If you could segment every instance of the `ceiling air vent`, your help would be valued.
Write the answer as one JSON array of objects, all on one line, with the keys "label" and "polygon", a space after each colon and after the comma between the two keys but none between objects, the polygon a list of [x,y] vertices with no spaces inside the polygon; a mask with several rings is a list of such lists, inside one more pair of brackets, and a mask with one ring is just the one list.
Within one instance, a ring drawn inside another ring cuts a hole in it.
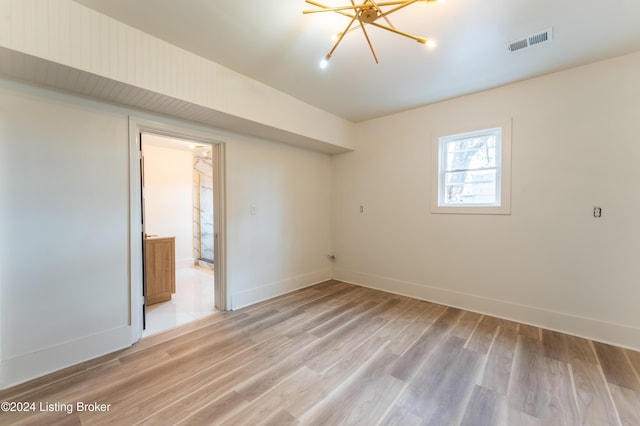
[{"label": "ceiling air vent", "polygon": [[547,30],[534,34],[527,36],[527,37],[509,42],[506,43],[507,51],[513,52],[527,48],[536,45],[544,43],[551,41],[553,37],[552,28],[547,29]]}]

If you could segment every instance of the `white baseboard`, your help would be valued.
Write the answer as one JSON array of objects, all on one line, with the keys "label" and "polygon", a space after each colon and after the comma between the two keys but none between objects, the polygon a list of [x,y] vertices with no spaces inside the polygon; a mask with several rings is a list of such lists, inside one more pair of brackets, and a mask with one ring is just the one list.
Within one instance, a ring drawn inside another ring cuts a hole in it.
[{"label": "white baseboard", "polygon": [[630,326],[533,307],[495,299],[488,298],[426,285],[352,271],[339,268],[334,268],[333,278],[340,281],[441,304],[531,325],[568,334],[635,350],[640,350],[640,329]]},{"label": "white baseboard", "polygon": [[263,285],[249,290],[233,294],[231,297],[231,309],[234,310],[282,295],[303,288],[332,279],[332,268],[327,268],[321,270],[306,274],[301,275],[280,281]]},{"label": "white baseboard", "polygon": [[4,389],[45,375],[97,357],[131,346],[131,330],[129,325],[120,328],[68,342],[52,347],[4,360],[0,363],[0,389]]}]

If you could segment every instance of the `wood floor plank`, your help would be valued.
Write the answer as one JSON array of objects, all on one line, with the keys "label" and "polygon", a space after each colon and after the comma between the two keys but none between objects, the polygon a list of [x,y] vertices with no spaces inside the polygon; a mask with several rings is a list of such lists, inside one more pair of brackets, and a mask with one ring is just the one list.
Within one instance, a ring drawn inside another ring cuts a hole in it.
[{"label": "wood floor plank", "polygon": [[597,362],[594,351],[588,340],[581,338],[549,330],[541,329],[544,354],[544,356],[564,362],[569,362],[575,359],[596,364]]},{"label": "wood floor plank", "polygon": [[494,317],[488,316],[483,316],[466,345],[466,349],[472,350],[481,354],[487,354],[499,325],[500,324],[500,320]]},{"label": "wood floor plank", "polygon": [[582,338],[569,335],[566,335],[567,344],[568,350],[568,356],[570,360],[578,360],[594,364],[598,363],[594,349],[589,340]]},{"label": "wood floor plank", "polygon": [[517,331],[519,330],[520,324],[516,322],[501,318],[499,318],[501,328],[511,329]]},{"label": "wood floor plank", "polygon": [[229,426],[233,426],[244,423],[249,424],[257,424],[261,421],[280,409],[286,409],[285,405],[293,398],[297,398],[311,387],[313,383],[321,379],[321,374],[303,365],[291,375],[255,399],[250,405],[240,412],[233,416],[226,419],[222,424]]},{"label": "wood floor plank", "polygon": [[439,345],[427,363],[423,364],[415,376],[408,381],[408,386],[396,403],[423,419],[426,424],[456,424],[461,420],[470,397],[480,369],[480,355],[463,347],[465,341],[454,336],[449,336]]},{"label": "wood floor plank", "polygon": [[201,424],[264,425],[327,424],[400,425],[427,424],[450,425],[490,425],[621,424],[640,425],[639,353],[500,319],[335,281],[328,281],[232,312],[218,312],[190,324],[148,337],[131,347],[0,392],[0,400],[70,403],[85,401],[112,404],[109,413],[63,412],[0,413],[0,425],[132,425]]},{"label": "wood floor plank", "polygon": [[310,301],[308,301],[300,305],[298,308],[304,310],[317,306],[322,306],[324,305],[328,307],[337,300],[343,300],[342,297],[347,295],[357,290],[357,289],[351,287],[347,287],[333,293],[322,296]]},{"label": "wood floor plank", "polygon": [[540,419],[539,419],[522,412],[511,407],[508,407],[506,420],[500,424],[507,426],[515,425],[520,426],[550,426],[542,422]]},{"label": "wood floor plank", "polygon": [[506,405],[503,400],[502,395],[489,389],[475,385],[471,398],[468,404],[460,426],[490,426],[502,424],[506,416]]},{"label": "wood floor plank", "polygon": [[361,367],[372,361],[372,355],[385,346],[385,341],[378,337],[374,337],[365,341],[325,372],[321,374],[321,379],[311,383],[309,388],[306,389],[303,395],[299,395],[294,401],[288,401],[285,406],[288,411],[297,418],[303,416],[310,408],[319,403],[334,390],[350,380]]},{"label": "wood floor plank", "polygon": [[347,324],[335,330],[326,337],[331,337],[331,344],[323,346],[321,353],[317,354],[311,359],[307,360],[306,365],[320,372],[327,370],[327,369],[375,334],[389,323],[387,320],[382,319],[379,313],[387,309],[391,309],[398,305],[398,299],[390,299],[367,310],[357,317],[348,322]]},{"label": "wood floor plank", "polygon": [[635,426],[640,425],[640,393],[634,391],[629,389],[612,384],[608,384],[610,390],[622,423],[624,426]]},{"label": "wood floor plank", "polygon": [[[189,414],[189,416],[175,424],[177,426],[198,426],[214,424],[219,424],[223,419],[249,405],[240,395],[233,391],[223,397],[205,405],[197,411]],[[162,423],[144,423],[146,424],[160,424]]]},{"label": "wood floor plank", "polygon": [[522,336],[531,339],[537,340],[541,340],[541,329],[527,324],[519,324],[518,331],[520,336]]},{"label": "wood floor plank", "polygon": [[622,350],[627,356],[628,359],[635,371],[637,377],[640,377],[640,352],[627,349]]},{"label": "wood floor plank", "polygon": [[379,423],[380,426],[418,426],[423,423],[423,419],[415,415],[405,408],[397,405],[394,405],[391,409]]},{"label": "wood floor plank", "polygon": [[399,357],[383,347],[372,355],[371,360],[356,371],[345,386],[338,387],[326,398],[300,417],[301,423],[306,424],[332,425],[337,424],[364,425],[370,423],[372,419],[381,418],[404,387],[404,383],[388,375],[389,366]]},{"label": "wood floor plank", "polygon": [[633,369],[624,351],[624,349],[603,343],[594,342],[594,346],[596,351],[597,356],[601,364],[606,380],[610,383],[618,385],[636,391],[640,391],[640,382]]},{"label": "wood floor plank", "polygon": [[23,426],[59,425],[61,426],[72,426],[81,425],[82,421],[78,413],[67,414],[66,412],[38,412],[38,413],[28,418],[24,418],[24,415],[16,413],[6,413],[0,414],[0,425]]},{"label": "wood floor plank", "polygon": [[336,315],[332,317],[325,317],[325,321],[321,322],[319,321],[317,326],[308,331],[318,337],[323,337],[332,332],[338,329],[353,320],[354,317],[357,317],[379,305],[373,301],[369,301],[361,304],[354,304],[346,311],[341,314]]},{"label": "wood floor plank", "polygon": [[334,344],[322,347],[322,351],[306,362],[306,365],[320,372],[325,371],[361,344],[365,340],[372,336],[379,330],[386,325],[386,321],[376,317],[368,317],[364,315],[332,333],[339,336],[339,339],[333,339]]},{"label": "wood floor plank", "polygon": [[516,410],[535,417],[541,402],[546,396],[542,394],[542,390],[541,379],[543,375],[543,358],[542,345],[540,341],[534,338],[519,335],[517,339],[513,363],[513,368],[509,383],[507,395],[510,403]]},{"label": "wood floor plank", "polygon": [[418,307],[422,309],[404,329],[402,333],[393,338],[388,348],[393,352],[399,355],[404,355],[407,350],[414,344],[436,320],[438,316],[442,314],[446,308],[442,305],[430,304]]},{"label": "wood floor plank", "polygon": [[[89,400],[105,403],[110,403],[114,406],[117,406],[119,411],[127,418],[137,418],[142,417],[145,413],[140,410],[148,400],[148,395],[157,392],[157,388],[163,383],[167,382],[167,377],[161,374],[146,376],[139,380],[135,377],[118,385],[101,392],[104,395],[100,397],[93,397]],[[187,379],[195,376],[198,373],[190,368],[182,368],[178,375],[177,368],[174,374],[177,382],[182,382]],[[133,394],[128,393],[124,390],[133,387],[139,391]],[[101,421],[97,421],[96,424],[101,424]],[[200,402],[204,401],[201,398]]]},{"label": "wood floor plank", "polygon": [[482,315],[474,312],[464,311],[462,315],[459,319],[452,331],[451,334],[462,339],[467,340],[475,330],[484,315]]},{"label": "wood floor plank", "polygon": [[567,364],[544,356],[544,350],[541,340],[519,336],[516,348],[513,371],[509,385],[508,396],[510,405],[518,411],[541,420],[543,424],[573,425],[579,423],[579,416],[574,394],[573,384]]},{"label": "wood floor plank", "polygon": [[205,374],[196,376],[184,384],[184,393],[180,392],[180,387],[173,387],[152,398],[148,408],[144,408],[140,414],[132,414],[126,417],[133,422],[137,422],[142,415],[147,423],[156,423],[173,424],[178,422],[184,417],[184,413],[190,413],[196,411],[204,405],[224,396],[235,389],[237,385],[248,381],[261,372],[264,364],[258,359],[253,359],[226,374],[223,368],[211,374]]},{"label": "wood floor plank", "polygon": [[325,306],[329,309],[318,309],[310,308],[303,311],[303,317],[297,316],[291,316],[286,320],[273,325],[262,330],[251,334],[251,339],[256,342],[260,342],[270,339],[274,334],[281,333],[289,336],[308,331],[320,324],[324,323],[329,319],[341,316],[358,306],[354,301],[334,306]]},{"label": "wood floor plank", "polygon": [[[452,326],[450,321],[442,321],[438,320],[430,325],[416,341],[401,357],[392,371],[391,375],[405,382],[409,382],[429,356],[445,337]],[[461,312],[457,310],[452,312],[459,316]],[[442,314],[443,317],[447,312],[446,308]]]},{"label": "wood floor plank", "polygon": [[544,356],[550,358],[563,362],[567,362],[569,357],[568,350],[568,342],[564,334],[548,330],[542,330],[542,336],[543,352]]},{"label": "wood floor plank", "polygon": [[544,401],[544,407],[542,404],[538,406],[535,416],[541,420],[543,424],[555,424],[569,426],[580,424],[580,417],[575,397],[572,378],[567,364],[547,357],[543,358],[543,386],[541,390],[545,398],[538,399],[540,403]]},{"label": "wood floor plank", "polygon": [[580,424],[607,425],[615,425],[619,423],[615,408],[609,396],[609,391],[606,383],[599,369],[598,365],[575,359],[571,364],[578,408],[580,415]]},{"label": "wood floor plank", "polygon": [[152,394],[146,395],[146,399],[134,406],[138,410],[134,412],[126,412],[127,418],[134,422],[153,416],[168,421],[176,421],[181,420],[179,414],[197,406],[200,402],[229,391],[238,383],[249,379],[261,372],[263,363],[274,362],[280,358],[283,352],[287,352],[295,345],[299,345],[303,342],[295,342],[283,336],[279,336],[269,341],[258,345],[234,357],[228,358],[217,364],[203,367],[197,374],[182,381],[169,384],[161,394]]},{"label": "wood floor plank", "polygon": [[[461,426],[479,426],[483,425],[490,426],[544,426],[555,425],[555,422],[547,423],[542,423],[539,419],[517,410],[509,405],[506,397],[489,389],[482,387],[475,387],[473,395],[466,410]],[[510,331],[517,331],[517,329],[511,328]]]},{"label": "wood floor plank", "polygon": [[269,416],[265,419],[258,422],[254,425],[261,426],[293,426],[301,423],[289,413],[285,410],[279,409],[274,414]]},{"label": "wood floor plank", "polygon": [[506,396],[511,375],[517,340],[517,329],[511,328],[502,328],[501,326],[498,331],[488,354],[481,384],[484,387]]}]

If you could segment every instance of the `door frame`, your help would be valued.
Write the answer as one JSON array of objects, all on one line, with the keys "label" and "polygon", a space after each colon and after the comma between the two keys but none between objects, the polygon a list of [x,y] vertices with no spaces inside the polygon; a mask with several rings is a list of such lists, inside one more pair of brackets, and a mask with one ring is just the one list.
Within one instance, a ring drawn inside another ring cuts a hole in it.
[{"label": "door frame", "polygon": [[129,306],[132,343],[138,342],[142,338],[143,328],[143,318],[142,309],[144,302],[142,294],[143,289],[142,226],[142,196],[141,181],[142,173],[140,161],[141,157],[141,133],[151,134],[216,146],[218,151],[217,172],[218,184],[214,191],[217,195],[214,205],[214,249],[215,257],[214,280],[214,302],[216,309],[223,311],[227,310],[231,306],[227,290],[226,273],[226,147],[227,141],[223,138],[205,131],[200,131],[178,126],[133,117],[129,117],[129,201],[130,221],[129,244],[130,250],[129,257],[130,295]]}]

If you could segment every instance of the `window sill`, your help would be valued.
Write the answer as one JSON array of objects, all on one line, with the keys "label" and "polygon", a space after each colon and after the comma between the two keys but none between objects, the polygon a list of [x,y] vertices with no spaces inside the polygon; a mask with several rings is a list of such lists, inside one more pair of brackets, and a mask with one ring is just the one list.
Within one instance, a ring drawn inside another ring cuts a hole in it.
[{"label": "window sill", "polygon": [[470,214],[493,215],[511,215],[510,206],[432,206],[431,211],[434,214]]}]

